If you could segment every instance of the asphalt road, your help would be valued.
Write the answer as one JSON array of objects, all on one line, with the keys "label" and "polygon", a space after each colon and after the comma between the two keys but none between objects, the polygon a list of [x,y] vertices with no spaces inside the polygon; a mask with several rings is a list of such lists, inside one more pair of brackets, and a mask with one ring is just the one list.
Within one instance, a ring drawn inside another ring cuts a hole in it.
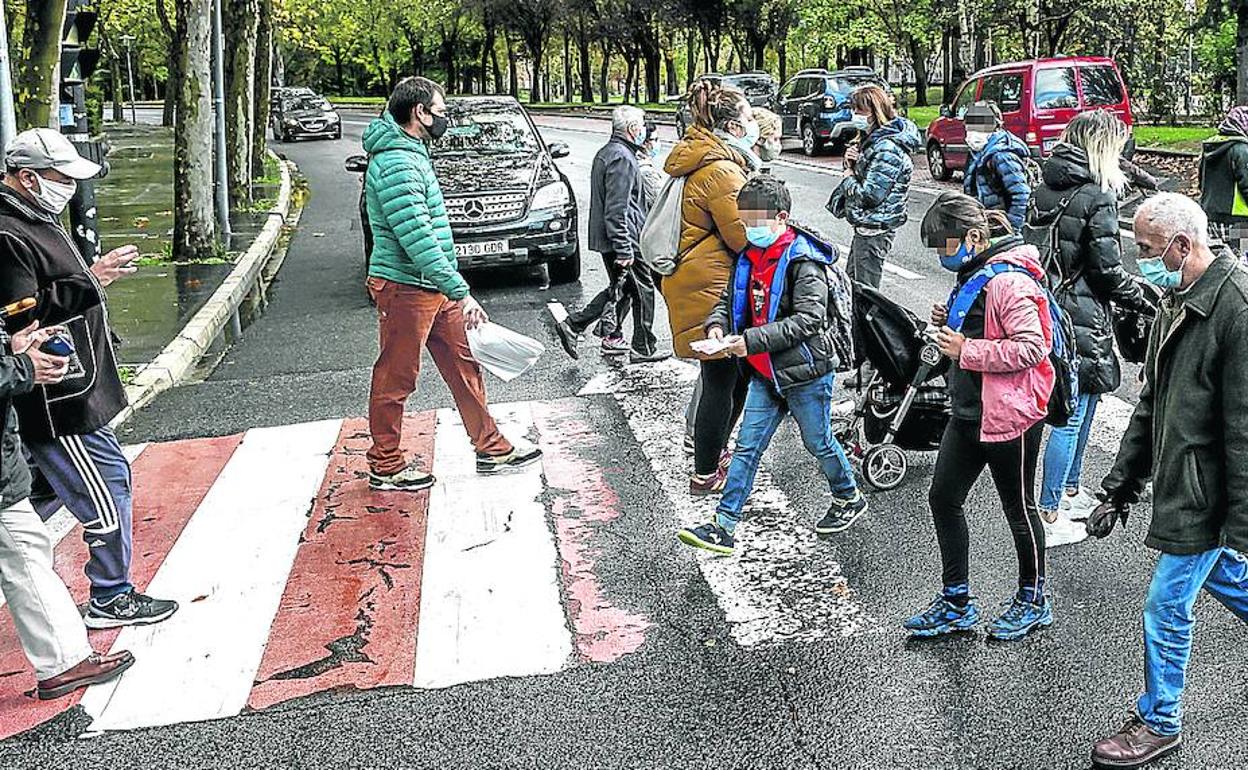
[{"label": "asphalt road", "polygon": [[[602,437],[601,456],[622,511],[601,548],[603,590],[613,601],[646,615],[653,624],[641,649],[609,665],[583,665],[549,676],[494,680],[435,690],[396,689],[322,694],[233,719],[69,740],[74,714],[0,745],[0,767],[37,767],[842,768],[1086,768],[1090,743],[1119,724],[1142,682],[1139,613],[1155,556],[1143,547],[1144,513],[1108,541],[1062,547],[1049,551],[1049,585],[1058,616],[1054,627],[1020,644],[989,645],[980,634],[919,644],[907,640],[896,624],[929,601],[938,584],[938,557],[925,499],[930,456],[919,460],[910,481],[891,493],[873,494],[871,515],[839,538],[821,544],[817,557],[836,560],[871,622],[844,636],[745,647],[736,641],[695,557],[677,544],[659,490],[630,424],[617,398],[587,396]],[[266,312],[204,382],[173,389],[123,428],[128,443],[231,433],[254,427],[364,414],[377,325],[364,295],[354,176],[342,170],[342,158],[356,150],[365,119],[348,116],[344,140],[276,146],[307,174],[313,193]],[[1187,702],[1187,744],[1164,768],[1233,768],[1248,762],[1248,671],[1242,653],[1245,628],[1217,604],[1201,599]],[[551,298],[576,306],[605,283],[589,257],[583,282],[544,291],[531,270],[469,276],[475,292],[498,323],[547,339],[544,307]],[[968,505],[972,537],[972,583],[989,607],[1012,593],[1015,569],[1008,531],[988,482],[978,484]],[[568,399],[608,367],[587,351],[578,367],[555,350],[543,357],[536,371],[506,385],[490,380],[491,401]],[[903,229],[884,290],[919,311],[944,295],[949,282],[910,224]],[[768,458],[774,480],[799,511],[819,511],[826,504],[816,472],[790,425],[779,433]],[[848,243],[849,231],[822,210],[836,177],[823,170],[778,163],[794,194],[796,214]],[[573,155],[560,163],[584,203],[591,157],[605,137],[565,123],[544,120],[546,138],[569,142]],[[414,410],[451,406],[450,394],[430,369],[409,406]],[[1099,480],[1112,458],[1098,446],[1089,447],[1084,483]],[[917,189],[910,206],[916,223],[931,195]]]}]

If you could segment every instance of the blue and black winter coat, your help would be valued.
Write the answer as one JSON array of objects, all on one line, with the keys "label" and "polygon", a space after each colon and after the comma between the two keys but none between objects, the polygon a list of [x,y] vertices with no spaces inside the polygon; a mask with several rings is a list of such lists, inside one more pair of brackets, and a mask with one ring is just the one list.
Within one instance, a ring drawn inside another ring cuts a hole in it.
[{"label": "blue and black winter coat", "polygon": [[738,256],[732,278],[705,324],[706,329],[717,326],[729,333],[743,334],[748,354],[769,353],[776,387],[780,391],[809,382],[835,370],[838,363],[832,336],[834,332],[828,321],[829,287],[826,267],[838,259],[837,249],[799,232],[778,263],[772,283],[766,325],[749,326],[751,262],[744,253]]},{"label": "blue and black winter coat", "polygon": [[983,151],[972,156],[965,170],[964,191],[967,195],[977,198],[986,208],[1004,211],[1016,232],[1020,232],[1026,217],[1026,211],[1031,195],[1024,162],[1030,154],[1027,146],[1017,137],[1005,130],[998,130],[990,138]]},{"label": "blue and black winter coat", "polygon": [[907,118],[898,117],[887,124],[878,127],[866,137],[861,146],[861,154],[852,174],[845,177],[830,198],[827,207],[833,215],[847,220],[856,227],[895,231],[907,221],[907,200],[913,169],[911,155],[922,148],[922,140],[917,126]]}]

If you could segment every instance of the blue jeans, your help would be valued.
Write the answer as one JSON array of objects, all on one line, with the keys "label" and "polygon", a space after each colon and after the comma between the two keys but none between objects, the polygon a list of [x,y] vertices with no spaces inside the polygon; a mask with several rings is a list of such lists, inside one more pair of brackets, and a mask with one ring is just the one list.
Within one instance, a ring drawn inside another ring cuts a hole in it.
[{"label": "blue jeans", "polygon": [[1039,507],[1045,510],[1057,510],[1065,489],[1078,489],[1079,485],[1084,454],[1091,426],[1100,397],[1096,394],[1080,394],[1075,412],[1064,427],[1051,429],[1045,453]]},{"label": "blue jeans", "polygon": [[1232,549],[1221,547],[1190,556],[1163,554],[1157,564],[1143,614],[1145,640],[1146,690],[1138,699],[1137,710],[1141,719],[1152,729],[1162,735],[1175,735],[1181,731],[1181,699],[1191,648],[1192,630],[1194,625],[1193,606],[1202,587],[1243,621],[1248,622],[1248,557]]},{"label": "blue jeans", "polygon": [[740,520],[747,499],[752,489],[761,459],[786,411],[793,413],[807,450],[818,460],[833,495],[846,501],[855,498],[857,488],[849,462],[831,427],[831,406],[833,402],[834,374],[829,373],[813,381],[795,386],[778,395],[773,386],[755,374],[749,383],[736,449],[729,469],[723,494],[717,512],[717,521],[730,531]]}]

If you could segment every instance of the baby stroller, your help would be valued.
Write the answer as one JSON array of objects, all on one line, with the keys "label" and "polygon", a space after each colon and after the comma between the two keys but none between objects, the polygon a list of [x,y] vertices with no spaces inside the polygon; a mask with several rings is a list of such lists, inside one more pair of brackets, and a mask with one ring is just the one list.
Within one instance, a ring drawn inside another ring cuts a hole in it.
[{"label": "baby stroller", "polygon": [[855,349],[859,365],[865,360],[876,370],[864,388],[860,385],[853,415],[834,419],[833,432],[853,456],[860,458],[865,481],[878,490],[892,490],[904,480],[908,465],[904,450],[930,451],[938,448],[952,410],[943,377],[949,366],[949,359],[942,355],[936,345],[924,337],[925,324],[911,312],[870,287],[855,285],[854,303]]}]

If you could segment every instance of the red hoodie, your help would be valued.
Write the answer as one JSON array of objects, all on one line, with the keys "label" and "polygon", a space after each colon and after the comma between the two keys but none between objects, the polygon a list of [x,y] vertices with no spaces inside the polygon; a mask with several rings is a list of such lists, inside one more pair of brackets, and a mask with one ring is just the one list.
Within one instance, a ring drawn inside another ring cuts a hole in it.
[{"label": "red hoodie", "polygon": [[[758,327],[769,323],[768,310],[771,300],[771,288],[777,266],[782,256],[796,237],[796,231],[791,227],[786,227],[785,231],[765,250],[753,245],[747,247],[745,254],[751,265],[747,304],[749,311],[749,322],[751,327]],[[765,352],[748,355],[747,361],[754,369],[769,381],[773,381],[774,377],[770,354]]]}]

